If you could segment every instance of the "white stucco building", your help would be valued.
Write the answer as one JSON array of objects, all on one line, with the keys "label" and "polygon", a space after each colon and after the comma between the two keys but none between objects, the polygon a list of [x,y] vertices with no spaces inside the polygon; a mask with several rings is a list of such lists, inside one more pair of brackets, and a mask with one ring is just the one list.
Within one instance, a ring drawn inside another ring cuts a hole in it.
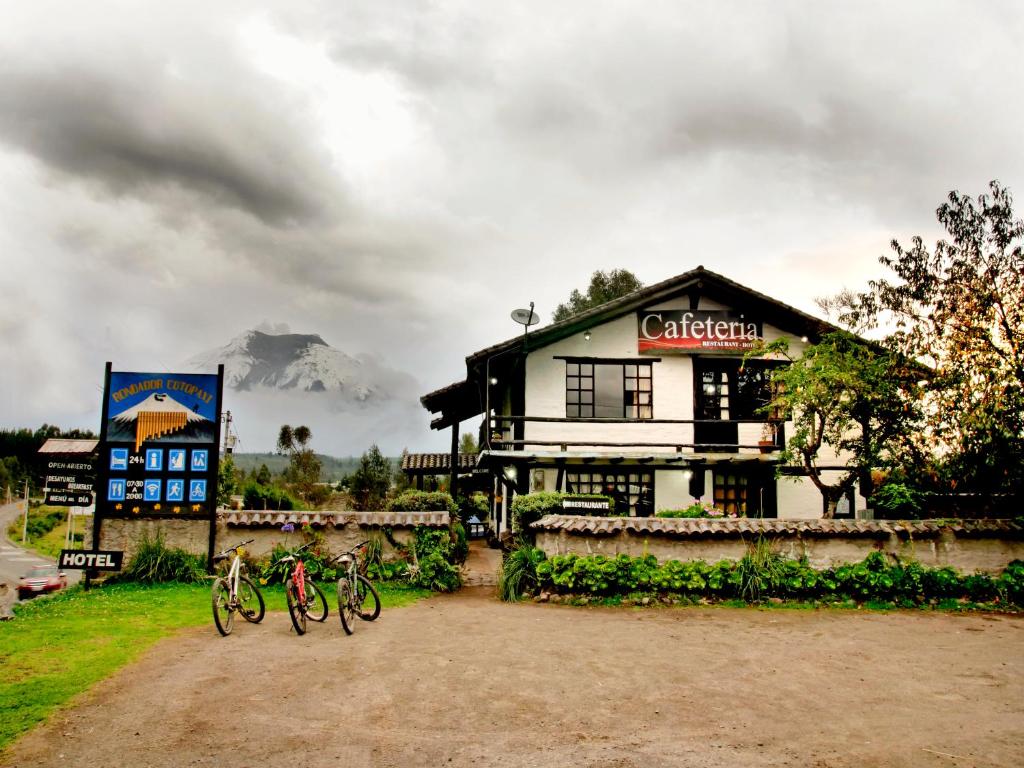
[{"label": "white stucco building", "polygon": [[[756,341],[788,337],[794,354],[832,328],[829,324],[700,267],[571,318],[467,356],[467,379],[423,396],[422,403],[436,416],[433,428],[451,428],[453,452],[457,450],[459,421],[487,413],[491,429],[481,430],[481,452],[476,466],[492,473],[492,527],[499,531],[508,528],[508,505],[515,494],[543,490],[612,494],[619,509],[636,516],[684,507],[699,499],[748,516],[816,518],[823,514],[822,496],[807,478],[794,475],[777,478],[778,451],[791,427],[782,414],[770,419],[760,410],[769,397],[769,368],[779,362],[760,359],[741,365],[743,353]],[[839,513],[851,517],[862,500],[852,493],[840,506]],[[845,465],[839,457],[822,455],[820,465],[842,471]]]}]

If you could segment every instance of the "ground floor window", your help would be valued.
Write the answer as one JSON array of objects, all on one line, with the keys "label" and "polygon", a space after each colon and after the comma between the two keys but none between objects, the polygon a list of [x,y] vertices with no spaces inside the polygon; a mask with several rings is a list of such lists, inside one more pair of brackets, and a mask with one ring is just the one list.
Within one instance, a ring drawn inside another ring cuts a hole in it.
[{"label": "ground floor window", "polygon": [[650,516],[653,512],[653,472],[625,472],[609,470],[594,470],[586,472],[566,472],[566,492],[574,494],[599,494],[611,497],[615,502],[615,510],[617,514],[627,513],[631,516]]},{"label": "ground floor window", "polygon": [[775,479],[771,469],[762,467],[755,468],[731,467],[726,469],[714,469],[713,474],[713,505],[729,514],[750,517],[766,517],[773,518],[777,516]]},{"label": "ground floor window", "polygon": [[713,498],[714,506],[731,515],[746,516],[748,509],[748,478],[743,475],[714,471]]}]

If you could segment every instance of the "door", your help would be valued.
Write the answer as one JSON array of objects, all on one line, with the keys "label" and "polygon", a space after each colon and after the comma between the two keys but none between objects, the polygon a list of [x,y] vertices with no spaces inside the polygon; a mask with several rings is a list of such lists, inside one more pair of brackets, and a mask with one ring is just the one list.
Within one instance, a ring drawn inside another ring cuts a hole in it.
[{"label": "door", "polygon": [[694,358],[695,384],[695,423],[694,432],[696,449],[716,453],[738,451],[738,425],[730,422],[734,406],[736,376],[739,366],[739,360]]}]

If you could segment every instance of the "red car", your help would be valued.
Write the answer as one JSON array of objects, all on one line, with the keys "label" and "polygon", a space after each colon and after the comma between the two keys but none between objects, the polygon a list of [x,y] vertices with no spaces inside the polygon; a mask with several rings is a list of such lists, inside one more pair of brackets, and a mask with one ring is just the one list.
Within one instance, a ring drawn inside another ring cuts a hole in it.
[{"label": "red car", "polygon": [[36,595],[54,592],[68,587],[66,574],[62,572],[54,565],[40,565],[32,567],[28,573],[20,577],[18,587],[18,593],[19,599],[25,599]]}]

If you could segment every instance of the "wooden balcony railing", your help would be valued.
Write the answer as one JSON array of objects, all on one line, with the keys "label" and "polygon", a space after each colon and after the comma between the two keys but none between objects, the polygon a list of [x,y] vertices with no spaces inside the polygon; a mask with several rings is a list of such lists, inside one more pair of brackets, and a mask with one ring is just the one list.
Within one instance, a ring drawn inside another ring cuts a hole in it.
[{"label": "wooden balcony railing", "polygon": [[[673,449],[678,452],[688,449],[712,452],[735,452],[742,449],[757,450],[763,453],[780,452],[785,445],[784,424],[779,420],[749,419],[715,420],[711,419],[639,419],[612,417],[577,418],[521,415],[492,415],[491,447],[524,450],[528,447],[558,447],[564,451],[574,447],[653,449]],[[540,439],[516,437],[515,433],[524,431],[514,426],[528,423],[613,425],[618,424],[694,426],[693,433],[700,425],[717,426],[736,425],[737,429],[741,424],[769,425],[773,440],[762,440],[755,444],[734,442],[717,442],[712,439],[697,441],[695,437],[688,441],[651,441],[639,440],[619,441],[586,439],[578,436],[574,439]]]}]

